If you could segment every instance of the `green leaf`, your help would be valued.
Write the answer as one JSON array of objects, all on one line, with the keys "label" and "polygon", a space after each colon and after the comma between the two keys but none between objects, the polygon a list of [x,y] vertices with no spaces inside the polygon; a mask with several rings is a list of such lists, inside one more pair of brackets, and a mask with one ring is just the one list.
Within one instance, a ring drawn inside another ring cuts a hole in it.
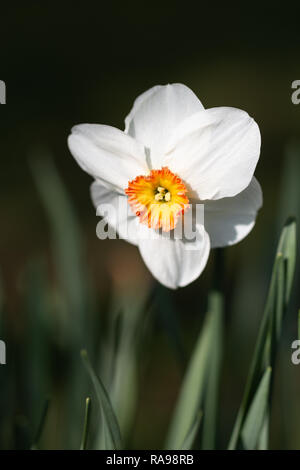
[{"label": "green leaf", "polygon": [[80,446],[80,450],[86,450],[87,446],[87,442],[89,431],[90,418],[91,406],[91,400],[88,396],[86,399],[85,413],[83,430],[81,444]]},{"label": "green leaf", "polygon": [[205,387],[210,357],[211,346],[215,337],[213,329],[214,325],[212,313],[208,311],[204,325],[198,339],[183,382],[177,402],[166,444],[166,449],[180,449],[193,424],[203,398]]},{"label": "green leaf", "polygon": [[296,226],[296,222],[294,218],[290,217],[286,222],[281,234],[278,246],[277,252],[281,252],[285,261],[286,271],[285,301],[285,307],[288,304],[291,292],[294,276],[296,260],[297,247]]},{"label": "green leaf", "polygon": [[192,448],[197,434],[201,423],[203,413],[200,411],[196,417],[193,424],[186,437],[180,450],[191,450]]},{"label": "green leaf", "polygon": [[102,424],[105,435],[105,450],[121,450],[122,446],[121,435],[119,425],[106,390],[99,377],[95,373],[91,365],[86,350],[81,350],[81,356],[86,369],[89,374],[93,384],[102,414]]},{"label": "green leaf", "polygon": [[270,286],[266,304],[256,344],[254,353],[251,364],[241,405],[240,406],[228,448],[231,450],[235,449],[238,443],[241,430],[244,419],[260,379],[262,369],[264,362],[264,358],[269,330],[269,321],[273,311],[272,306],[274,303],[276,280],[278,265],[282,256],[277,254],[273,268]]},{"label": "green leaf", "polygon": [[[280,338],[284,311],[285,305],[285,290],[286,286],[285,265],[285,261],[283,257],[279,255],[279,260],[277,269],[276,286],[275,308],[274,323],[275,321],[274,328],[274,348],[276,349],[277,344]],[[272,358],[269,358],[270,363],[271,362]]]},{"label": "green leaf", "polygon": [[287,221],[282,231],[279,241],[272,273],[270,286],[265,307],[256,345],[249,373],[243,398],[237,417],[231,438],[229,444],[229,449],[235,449],[239,442],[242,427],[258,386],[267,367],[274,368],[274,364],[279,340],[281,333],[282,319],[289,301],[295,268],[296,246],[296,224],[294,219],[290,218]]},{"label": "green leaf", "polygon": [[271,377],[271,369],[272,368],[268,367],[264,374],[258,387],[255,395],[246,417],[242,430],[241,434],[242,438],[243,446],[246,450],[254,450],[257,446],[261,431],[262,431],[267,411]]},{"label": "green leaf", "polygon": [[84,243],[82,236],[80,224],[73,204],[65,184],[58,171],[51,155],[43,149],[33,154],[29,161],[30,167],[35,184],[49,224],[49,230],[51,238],[51,246],[57,283],[55,283],[55,295],[48,296],[52,304],[51,308],[57,310],[57,320],[59,324],[59,341],[70,351],[70,361],[67,388],[68,399],[66,406],[66,418],[67,428],[64,433],[66,437],[66,446],[74,448],[81,438],[81,430],[78,423],[81,418],[81,409],[80,404],[82,396],[86,396],[87,392],[83,378],[84,370],[78,367],[78,352],[86,343],[93,349],[95,338],[93,331],[94,326],[92,319],[93,290],[88,286],[89,273],[84,258]]},{"label": "green leaf", "polygon": [[264,419],[264,421],[260,434],[257,447],[258,450],[268,450],[269,432],[269,410],[267,410],[266,415]]},{"label": "green leaf", "polygon": [[209,301],[208,308],[211,313],[212,319],[213,340],[210,347],[209,364],[209,370],[208,374],[203,408],[204,412],[203,425],[202,448],[205,449],[214,449],[216,441],[217,421],[217,411],[219,385],[221,369],[223,342],[223,297],[221,293],[217,291],[213,291],[209,296]]},{"label": "green leaf", "polygon": [[[100,364],[101,376],[103,380],[107,385],[107,389],[119,424],[124,443],[129,437],[134,423],[138,398],[138,362],[142,346],[144,342],[145,327],[147,330],[147,316],[145,311],[146,293],[142,290],[139,292],[128,290],[119,290],[113,292],[112,299],[108,314],[108,327],[106,336],[99,353],[100,357]],[[96,438],[96,446],[101,447],[103,441],[103,437],[100,433]]]},{"label": "green leaf", "polygon": [[276,260],[276,273],[274,285],[274,289],[272,291],[269,314],[268,317],[268,326],[263,353],[258,374],[262,373],[263,369],[271,364],[274,364],[278,342],[280,338],[281,332],[282,321],[284,310],[285,281],[284,260],[282,253],[278,253]]},{"label": "green leaf", "polygon": [[110,388],[110,395],[123,436],[125,440],[131,429],[134,418],[138,396],[138,366],[137,362],[138,358],[138,342],[139,338],[138,331],[138,323],[141,316],[138,307],[131,302],[131,309],[125,309],[120,315],[119,336],[115,353],[113,367],[114,372]]}]

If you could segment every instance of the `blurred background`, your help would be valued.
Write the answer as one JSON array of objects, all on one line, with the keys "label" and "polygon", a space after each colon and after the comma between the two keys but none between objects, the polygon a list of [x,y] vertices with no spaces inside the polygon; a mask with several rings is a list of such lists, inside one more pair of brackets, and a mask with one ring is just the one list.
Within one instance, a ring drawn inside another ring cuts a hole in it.
[{"label": "blurred background", "polygon": [[[188,287],[173,292],[156,285],[143,263],[136,248],[121,240],[98,240],[95,231],[98,220],[89,195],[91,180],[76,164],[67,148],[67,137],[73,125],[86,122],[107,124],[123,129],[125,117],[137,95],[157,84],[180,82],[190,87],[206,107],[231,106],[246,110],[259,124],[262,136],[262,151],[256,174],[264,193],[264,206],[250,235],[238,245],[224,250],[225,338],[220,396],[218,448],[226,447],[242,395],[269,283],[274,253],[281,226],[289,215],[300,216],[300,156],[298,142],[300,135],[300,107],[291,103],[292,82],[300,78],[299,48],[300,44],[299,7],[292,4],[253,2],[229,8],[227,4],[166,1],[78,3],[80,2],[1,4],[0,79],[7,83],[7,105],[0,108],[1,199],[0,266],[0,337],[7,345],[7,365],[0,365],[0,448],[29,448],[35,438],[46,400],[50,397],[49,408],[40,444],[43,449],[79,448],[84,412],[84,401],[91,387],[78,353],[83,346],[88,350],[91,360],[110,392],[129,448],[153,449],[162,447],[185,367],[201,327],[212,280],[214,253],[201,277]],[[290,343],[297,338],[297,312],[300,304],[297,274],[290,308],[285,319],[284,332],[277,364],[271,426],[271,448],[300,449],[300,369],[290,363]],[[92,434],[97,434],[98,411],[94,406]]]}]

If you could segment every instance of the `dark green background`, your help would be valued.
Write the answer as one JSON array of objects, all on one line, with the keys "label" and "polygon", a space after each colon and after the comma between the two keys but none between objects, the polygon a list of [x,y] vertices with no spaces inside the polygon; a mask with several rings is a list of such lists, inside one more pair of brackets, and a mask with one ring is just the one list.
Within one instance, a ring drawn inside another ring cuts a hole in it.
[{"label": "dark green background", "polygon": [[[29,159],[50,152],[69,193],[81,224],[92,283],[100,297],[105,299],[109,296],[111,277],[119,286],[126,282],[134,292],[142,278],[149,289],[152,281],[140,260],[137,250],[124,242],[98,241],[95,234],[97,219],[89,197],[90,177],[82,172],[70,155],[66,143],[71,126],[81,122],[101,123],[123,128],[123,121],[137,95],[156,84],[180,82],[192,88],[206,107],[231,106],[245,109],[259,124],[262,136],[262,151],[256,174],[263,188],[265,202],[253,231],[240,245],[225,249],[226,267],[225,285],[226,301],[227,353],[222,392],[221,411],[222,430],[220,441],[223,446],[231,427],[240,398],[267,289],[274,247],[283,218],[294,211],[298,200],[281,215],[279,206],[287,143],[300,136],[300,107],[291,103],[291,82],[300,78],[299,50],[300,45],[299,10],[295,3],[271,2],[244,2],[238,5],[212,2],[131,2],[48,2],[5,3],[1,5],[0,52],[0,78],[7,84],[7,105],[0,108],[1,200],[0,264],[5,294],[6,315],[10,333],[22,346],[14,363],[20,382],[26,379],[22,362],[23,338],[27,322],[23,309],[19,286],[25,268],[30,260],[43,253],[47,257],[49,275],[54,283],[56,278],[51,259],[51,236],[48,222],[29,168]],[[161,335],[152,345],[152,358],[148,367],[148,382],[142,373],[137,430],[133,443],[137,446],[158,446],[166,425],[181,375],[163,332],[158,326]],[[179,307],[179,315],[187,350],[191,349],[205,309],[207,289],[211,282],[212,256],[205,273],[195,283],[171,295]],[[295,432],[299,411],[293,423],[283,426],[282,421],[287,412],[284,407],[292,397],[277,399],[273,439],[273,447],[300,447],[300,435]],[[283,369],[290,370],[287,388],[293,387],[293,397],[300,391],[299,372],[289,361],[289,342],[296,338],[296,308],[299,304],[299,292],[296,284],[293,303],[289,317]],[[26,414],[22,390],[14,405],[18,413]],[[49,446],[63,447],[65,443],[49,437]],[[67,365],[61,362],[60,367],[64,376]],[[32,392],[30,382],[25,393],[30,396]],[[299,409],[296,400],[291,408]],[[143,424],[145,418],[150,419],[147,426]]]}]

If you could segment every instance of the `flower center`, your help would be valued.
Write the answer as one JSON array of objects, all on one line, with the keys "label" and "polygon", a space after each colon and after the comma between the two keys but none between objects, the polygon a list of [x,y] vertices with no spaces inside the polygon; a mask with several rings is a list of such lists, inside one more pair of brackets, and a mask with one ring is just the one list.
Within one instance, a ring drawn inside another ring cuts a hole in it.
[{"label": "flower center", "polygon": [[151,170],[149,175],[142,176],[137,176],[134,180],[129,182],[125,192],[128,197],[128,201],[134,213],[139,217],[140,223],[146,224],[150,228],[157,229],[162,228],[163,231],[169,231],[174,229],[180,217],[189,206],[189,201],[186,195],[187,190],[184,184],[180,178],[169,170],[166,166],[159,170]]},{"label": "flower center", "polygon": [[169,202],[171,199],[171,194],[169,190],[160,186],[156,188],[155,195],[155,200],[163,202]]}]

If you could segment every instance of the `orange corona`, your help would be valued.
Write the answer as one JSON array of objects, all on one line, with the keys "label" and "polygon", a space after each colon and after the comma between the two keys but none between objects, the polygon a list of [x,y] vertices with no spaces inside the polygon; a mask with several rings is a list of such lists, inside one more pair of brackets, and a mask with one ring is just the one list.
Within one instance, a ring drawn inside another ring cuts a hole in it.
[{"label": "orange corona", "polygon": [[128,183],[128,188],[124,191],[128,197],[128,201],[133,211],[139,218],[141,223],[145,224],[150,228],[157,229],[161,229],[166,232],[174,229],[179,218],[189,206],[189,201],[186,195],[187,191],[186,187],[180,178],[169,170],[166,166],[159,170],[151,170],[149,175],[145,175],[138,176],[133,180]]}]

